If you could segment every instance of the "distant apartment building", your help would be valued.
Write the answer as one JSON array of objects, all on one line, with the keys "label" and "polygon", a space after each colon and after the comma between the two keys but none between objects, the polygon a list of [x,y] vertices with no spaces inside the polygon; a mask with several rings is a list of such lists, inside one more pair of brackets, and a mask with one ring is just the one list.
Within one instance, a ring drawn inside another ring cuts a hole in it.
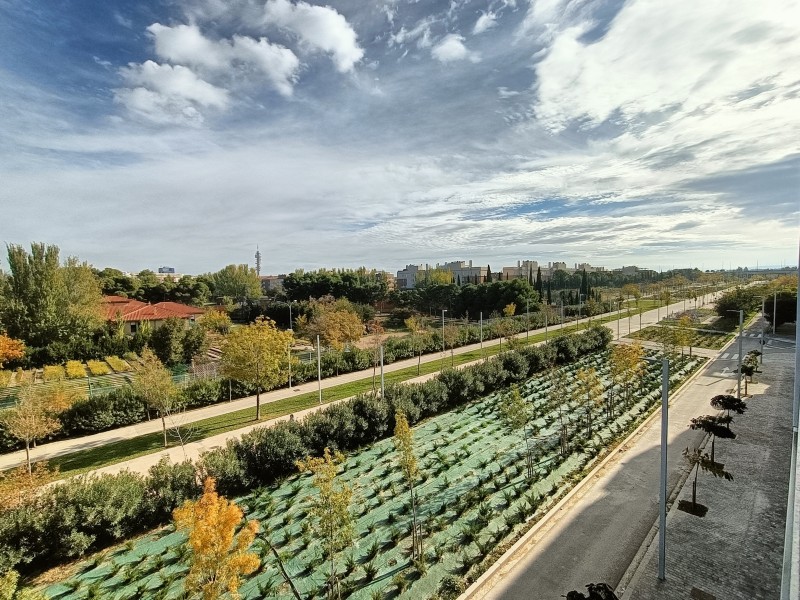
[{"label": "distant apartment building", "polygon": [[605,268],[601,266],[599,267],[593,266],[588,263],[575,263],[575,271],[585,271],[586,273],[599,272],[604,272]]},{"label": "distant apartment building", "polygon": [[464,261],[457,261],[446,263],[442,265],[437,264],[436,268],[448,271],[452,274],[453,281],[461,286],[470,283],[481,283],[485,281],[488,271],[488,267],[473,266],[473,262],[471,259],[468,263]]},{"label": "distant apartment building", "polygon": [[538,261],[527,260],[523,261],[517,261],[517,266],[505,267],[502,268],[502,279],[507,280],[519,278],[525,279],[529,279],[529,277],[535,280],[539,266]]},{"label": "distant apartment building", "polygon": [[283,283],[286,277],[286,274],[280,274],[278,275],[265,275],[260,277],[262,293],[266,293],[269,291],[281,290],[283,287]]},{"label": "distant apartment building", "polygon": [[404,269],[397,272],[395,283],[398,290],[413,289],[418,281],[421,281],[424,277],[428,269],[426,265],[407,265]]}]

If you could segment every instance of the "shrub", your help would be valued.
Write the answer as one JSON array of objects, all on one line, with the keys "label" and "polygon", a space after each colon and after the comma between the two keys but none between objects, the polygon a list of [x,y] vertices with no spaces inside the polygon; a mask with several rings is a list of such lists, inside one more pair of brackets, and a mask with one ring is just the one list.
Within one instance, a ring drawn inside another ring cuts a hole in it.
[{"label": "shrub", "polygon": [[7,386],[10,381],[12,376],[12,372],[5,370],[0,370],[0,388]]},{"label": "shrub", "polygon": [[57,365],[49,365],[44,367],[43,368],[43,378],[45,382],[63,380],[66,376],[65,370],[63,366]]},{"label": "shrub", "polygon": [[146,482],[143,502],[147,513],[153,516],[155,522],[162,522],[170,519],[173,510],[188,500],[198,497],[201,490],[194,464],[190,461],[173,464],[166,455],[155,465],[150,468]]},{"label": "shrub", "polygon": [[112,371],[106,362],[98,360],[87,360],[87,366],[90,372],[94,376],[99,376],[108,374]]},{"label": "shrub", "polygon": [[113,428],[134,424],[143,421],[147,416],[145,403],[134,394],[130,386],[123,386],[105,394],[97,394],[77,402],[59,415],[64,433],[69,436],[90,434]]},{"label": "shrub", "polygon": [[192,408],[207,406],[219,402],[223,394],[222,383],[221,379],[204,379],[191,382],[183,389],[183,393],[187,407]]},{"label": "shrub", "polygon": [[454,600],[466,590],[466,586],[462,578],[451,575],[446,575],[441,581],[438,589],[438,593],[442,600]]},{"label": "shrub", "polygon": [[67,361],[65,366],[66,370],[67,378],[72,379],[82,378],[87,376],[86,370],[81,362],[73,360]]},{"label": "shrub", "polygon": [[120,373],[130,371],[131,369],[130,365],[125,361],[121,359],[117,356],[105,356],[105,360],[111,367],[115,372]]}]

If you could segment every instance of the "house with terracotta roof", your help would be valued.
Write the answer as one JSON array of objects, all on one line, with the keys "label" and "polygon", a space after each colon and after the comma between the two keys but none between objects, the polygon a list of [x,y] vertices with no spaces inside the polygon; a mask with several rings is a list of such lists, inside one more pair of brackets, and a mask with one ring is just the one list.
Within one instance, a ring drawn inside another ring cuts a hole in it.
[{"label": "house with terracotta roof", "polygon": [[195,307],[174,302],[162,302],[151,304],[120,296],[104,296],[104,304],[106,319],[110,321],[120,322],[124,323],[125,333],[131,335],[137,333],[145,322],[149,323],[150,330],[154,330],[161,326],[165,320],[171,317],[175,317],[185,320],[188,325],[206,311]]}]

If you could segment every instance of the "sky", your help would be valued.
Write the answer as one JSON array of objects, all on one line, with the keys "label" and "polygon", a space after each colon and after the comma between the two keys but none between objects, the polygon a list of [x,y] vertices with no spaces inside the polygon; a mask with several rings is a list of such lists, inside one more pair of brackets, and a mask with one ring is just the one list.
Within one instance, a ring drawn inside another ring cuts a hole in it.
[{"label": "sky", "polygon": [[396,272],[409,264],[470,260],[496,270],[523,260],[583,262],[610,267],[634,264],[651,268],[797,265],[800,204],[800,4],[794,0],[449,0],[309,0],[140,0],[132,4],[99,0],[0,0],[0,242],[27,245],[35,240],[59,245],[63,254],[128,271],[170,265],[180,273],[212,272],[232,263],[252,263],[258,245],[264,273],[364,265]]}]

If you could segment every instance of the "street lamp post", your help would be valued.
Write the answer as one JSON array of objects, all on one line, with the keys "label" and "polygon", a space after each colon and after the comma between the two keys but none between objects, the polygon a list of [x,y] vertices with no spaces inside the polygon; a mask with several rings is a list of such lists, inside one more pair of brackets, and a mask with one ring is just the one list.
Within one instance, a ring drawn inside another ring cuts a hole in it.
[{"label": "street lamp post", "polygon": [[445,344],[445,314],[447,311],[447,309],[442,309],[442,353],[443,351],[442,358],[442,370],[444,367],[444,362],[446,353]]},{"label": "street lamp post", "polygon": [[480,322],[480,345],[481,355],[483,358],[483,325],[482,310],[479,314]]},{"label": "street lamp post", "polygon": [[726,312],[734,312],[739,314],[739,322],[738,345],[738,357],[737,380],[737,399],[741,399],[741,383],[742,375],[741,371],[742,365],[742,353],[743,349],[742,345],[743,339],[743,310],[729,310]]},{"label": "street lamp post", "polygon": [[669,382],[669,360],[664,358],[659,361],[658,359],[645,357],[646,362],[656,363],[661,362],[662,368],[662,398],[661,421],[661,443],[659,497],[659,539],[658,546],[659,550],[658,563],[658,579],[662,581],[666,579],[665,569],[666,557],[666,516],[667,486],[667,448],[668,426],[668,404]]},{"label": "street lamp post", "polygon": [[530,324],[529,311],[529,300],[530,299],[526,298],[526,341],[529,337]]},{"label": "street lamp post", "polygon": [[293,332],[293,326],[292,309],[292,305],[295,301],[291,301],[288,303],[289,311],[289,330]]},{"label": "street lamp post", "polygon": [[320,340],[319,335],[316,336],[317,346],[318,380],[318,392],[319,404],[322,405],[322,398],[321,375],[321,363]]}]

